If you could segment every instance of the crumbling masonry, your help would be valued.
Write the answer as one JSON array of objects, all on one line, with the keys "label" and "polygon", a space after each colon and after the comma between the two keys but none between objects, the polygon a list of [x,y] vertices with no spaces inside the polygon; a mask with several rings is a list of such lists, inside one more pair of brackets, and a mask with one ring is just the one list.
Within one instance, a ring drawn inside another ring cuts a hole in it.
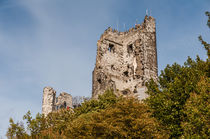
[{"label": "crumbling masonry", "polygon": [[157,61],[156,38],[156,34],[155,19],[150,16],[146,16],[143,23],[135,25],[135,28],[131,28],[126,32],[119,32],[110,28],[109,28],[102,34],[100,39],[97,43],[97,54],[95,67],[93,72],[92,97],[97,98],[100,94],[104,93],[108,89],[112,89],[119,95],[129,96],[133,96],[143,99],[147,97],[145,84],[150,78],[157,80]]},{"label": "crumbling masonry", "polygon": [[51,112],[58,110],[62,108],[72,108],[72,96],[70,94],[63,92],[57,97],[56,96],[56,91],[51,87],[45,87],[43,91],[43,95],[42,108],[42,114],[47,115]]}]

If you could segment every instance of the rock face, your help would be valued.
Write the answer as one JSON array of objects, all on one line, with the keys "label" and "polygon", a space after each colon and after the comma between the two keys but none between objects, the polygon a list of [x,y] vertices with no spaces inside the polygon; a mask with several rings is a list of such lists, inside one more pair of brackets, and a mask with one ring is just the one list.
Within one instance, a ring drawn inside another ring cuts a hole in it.
[{"label": "rock face", "polygon": [[42,108],[42,112],[45,116],[49,113],[55,110],[55,103],[56,91],[51,87],[45,87],[43,91],[43,95]]},{"label": "rock face", "polygon": [[139,99],[143,99],[147,97],[145,84],[150,78],[157,80],[157,61],[156,38],[156,34],[155,19],[152,17],[145,16],[144,22],[142,24],[138,24],[133,28],[126,32],[119,32],[110,28],[109,28],[102,34],[100,39],[97,43],[97,54],[95,67],[93,73],[92,98],[97,98],[99,94],[105,93],[103,92],[108,89],[113,89],[118,95],[131,96],[135,96],[139,98]]},{"label": "rock face", "polygon": [[56,105],[56,109],[67,108],[73,108],[72,101],[72,96],[69,94],[65,92],[62,92],[57,98]]},{"label": "rock face", "polygon": [[46,116],[51,112],[64,108],[73,108],[72,103],[72,96],[70,94],[63,92],[56,98],[56,91],[51,87],[45,87],[43,91],[43,95],[42,108],[42,114],[44,114]]}]

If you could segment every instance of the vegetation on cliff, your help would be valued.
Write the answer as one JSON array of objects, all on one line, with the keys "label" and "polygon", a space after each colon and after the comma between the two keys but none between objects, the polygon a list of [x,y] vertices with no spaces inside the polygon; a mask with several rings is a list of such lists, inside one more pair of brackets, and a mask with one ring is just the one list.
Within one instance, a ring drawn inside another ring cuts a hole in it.
[{"label": "vegetation on cliff", "polygon": [[[207,52],[208,57],[205,61],[200,59],[198,55],[195,61],[189,57],[183,66],[176,63],[170,66],[168,65],[160,74],[158,83],[150,80],[147,93],[151,96],[142,103],[134,98],[130,98],[116,97],[112,91],[108,90],[97,100],[92,100],[84,102],[81,106],[73,110],[62,109],[57,112],[51,113],[46,117],[38,113],[34,119],[33,119],[29,111],[22,119],[26,120],[27,127],[25,128],[22,122],[14,123],[13,119],[10,119],[10,125],[7,132],[8,138],[44,138],[48,139],[55,138],[209,138],[210,134],[210,92],[209,88],[210,74],[210,44],[204,41],[200,35],[199,39],[203,45]],[[207,24],[210,29],[210,12],[205,12],[209,19]]]}]

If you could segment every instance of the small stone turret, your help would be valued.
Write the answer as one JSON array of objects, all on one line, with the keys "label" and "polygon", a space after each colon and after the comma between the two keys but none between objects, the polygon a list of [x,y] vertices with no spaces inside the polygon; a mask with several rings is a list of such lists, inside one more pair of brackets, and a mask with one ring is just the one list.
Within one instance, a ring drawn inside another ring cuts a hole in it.
[{"label": "small stone turret", "polygon": [[156,40],[156,36],[155,19],[152,17],[145,16],[144,22],[142,24],[138,24],[134,27],[124,32],[119,32],[109,27],[101,36],[97,43],[97,52],[95,68],[94,69],[93,74],[92,97],[97,98],[99,94],[103,94],[107,89],[112,89],[118,94],[126,96],[133,96],[143,99],[147,97],[145,84],[148,80],[152,78],[157,81],[157,59]]},{"label": "small stone turret", "polygon": [[51,87],[45,87],[43,91],[43,95],[42,108],[42,112],[45,116],[49,113],[55,110],[55,103],[56,91]]}]

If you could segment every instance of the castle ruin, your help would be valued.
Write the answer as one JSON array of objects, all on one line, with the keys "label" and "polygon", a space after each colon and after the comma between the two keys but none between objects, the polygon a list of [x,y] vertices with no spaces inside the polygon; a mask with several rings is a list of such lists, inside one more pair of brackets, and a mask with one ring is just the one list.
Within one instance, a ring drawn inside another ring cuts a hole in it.
[{"label": "castle ruin", "polygon": [[[96,62],[95,67],[93,71],[92,88],[92,98],[97,99],[99,95],[104,93],[107,89],[113,89],[116,95],[131,96],[137,97],[141,100],[149,96],[145,93],[146,89],[145,83],[152,78],[157,82],[157,72],[158,74],[157,64],[156,34],[155,20],[152,16],[145,16],[144,22],[141,24],[136,24],[134,28],[129,29],[129,31],[123,32],[119,32],[109,27],[101,36],[97,43],[97,51]],[[62,108],[73,108],[73,104],[76,107],[80,105],[86,98],[74,98],[72,103],[72,97],[70,94],[63,92],[56,98],[56,92],[53,88],[49,87],[44,87],[43,93],[42,112],[45,116],[51,112],[58,110]]]},{"label": "castle ruin", "polygon": [[156,36],[155,18],[146,16],[142,24],[136,24],[134,28],[129,29],[129,31],[123,32],[119,32],[109,27],[101,36],[97,43],[97,51],[96,62],[93,74],[92,94],[92,98],[97,98],[99,94],[103,94],[107,89],[113,89],[118,95],[129,96],[133,96],[137,97],[141,100],[147,97],[145,84],[148,80],[152,78],[157,81],[157,71],[158,73],[157,64]]},{"label": "castle ruin", "polygon": [[56,111],[63,108],[70,108],[74,107],[72,105],[72,96],[70,94],[63,92],[57,97],[56,96],[56,91],[51,87],[45,87],[43,91],[43,95],[42,108],[42,114],[47,115],[51,112]]}]

